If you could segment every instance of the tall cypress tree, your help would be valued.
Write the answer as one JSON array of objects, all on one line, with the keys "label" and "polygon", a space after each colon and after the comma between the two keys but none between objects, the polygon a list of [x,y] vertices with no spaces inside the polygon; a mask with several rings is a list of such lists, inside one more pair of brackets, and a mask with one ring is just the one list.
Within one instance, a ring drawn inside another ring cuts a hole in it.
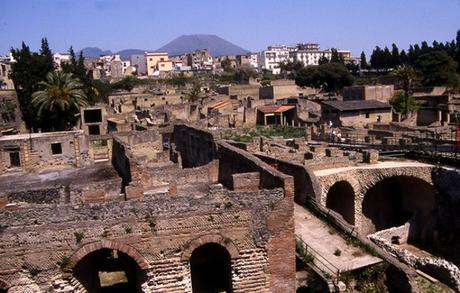
[{"label": "tall cypress tree", "polygon": [[392,67],[395,68],[400,65],[401,65],[401,62],[399,50],[395,43],[392,44],[391,59],[392,60],[391,63]]},{"label": "tall cypress tree", "polygon": [[367,69],[368,66],[365,53],[364,52],[363,50],[360,56],[360,63],[361,69]]},{"label": "tall cypress tree", "polygon": [[39,120],[31,103],[31,97],[33,93],[39,89],[38,83],[45,80],[48,73],[54,70],[53,58],[47,39],[43,38],[41,42],[41,48],[39,53],[32,53],[27,45],[23,42],[20,48],[11,48],[11,52],[16,62],[12,63],[10,77],[13,81],[15,86],[22,114],[27,127],[30,129],[47,128],[47,120]]},{"label": "tall cypress tree", "polygon": [[383,55],[382,61],[383,59],[383,65],[382,67],[386,70],[390,69],[392,66],[392,56],[390,51],[387,46],[386,48],[385,46],[384,50]]},{"label": "tall cypress tree", "polygon": [[383,53],[382,49],[378,46],[374,49],[370,59],[371,67],[374,69],[379,70],[383,69]]},{"label": "tall cypress tree", "polygon": [[400,63],[401,65],[405,64],[408,64],[408,57],[405,51],[406,50],[402,50],[400,54]]},{"label": "tall cypress tree", "polygon": [[458,64],[457,72],[460,73],[460,30],[457,31],[456,40],[456,56],[455,60]]},{"label": "tall cypress tree", "polygon": [[414,45],[410,45],[409,49],[408,50],[408,63],[413,66],[415,64],[416,58],[415,54],[415,50],[413,46]]}]

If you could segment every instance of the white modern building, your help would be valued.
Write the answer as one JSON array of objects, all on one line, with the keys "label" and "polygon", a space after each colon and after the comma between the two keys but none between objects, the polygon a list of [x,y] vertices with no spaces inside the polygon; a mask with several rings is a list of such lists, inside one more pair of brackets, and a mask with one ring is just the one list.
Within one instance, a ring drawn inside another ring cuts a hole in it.
[{"label": "white modern building", "polygon": [[322,57],[328,58],[326,59],[330,60],[331,59],[332,53],[329,51],[322,51],[316,50],[312,51],[308,50],[299,50],[291,53],[292,59],[295,62],[299,62],[303,64],[305,66],[315,66],[319,65],[319,62]]},{"label": "white modern building", "polygon": [[62,63],[66,63],[70,62],[70,54],[68,53],[54,53],[53,56],[53,61],[55,65],[56,68],[60,69]]},{"label": "white modern building", "polygon": [[[319,65],[319,61],[323,57],[331,61],[332,53],[331,49],[325,50],[320,50],[319,44],[311,43],[304,44],[298,44],[295,46],[278,45],[274,46],[270,46],[264,51],[257,54],[257,68],[260,70],[266,70],[270,71],[274,74],[280,74],[280,64],[290,62],[299,62],[306,66],[315,66]],[[343,58],[345,62],[352,62],[353,59],[350,50],[337,50],[338,54]]]},{"label": "white modern building", "polygon": [[274,74],[280,74],[280,69],[279,64],[281,63],[294,62],[289,58],[291,58],[290,53],[296,51],[298,47],[294,46],[280,45],[273,46],[269,46],[266,50],[259,53],[258,60],[258,66],[259,70],[266,70],[270,71]]},{"label": "white modern building", "polygon": [[258,69],[258,53],[250,53],[249,56],[249,64],[256,69]]}]

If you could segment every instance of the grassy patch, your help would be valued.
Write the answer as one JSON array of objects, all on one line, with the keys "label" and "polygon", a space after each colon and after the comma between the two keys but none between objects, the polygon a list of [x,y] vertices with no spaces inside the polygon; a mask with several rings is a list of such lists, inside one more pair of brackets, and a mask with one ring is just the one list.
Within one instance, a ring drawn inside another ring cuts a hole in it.
[{"label": "grassy patch", "polygon": [[238,132],[230,131],[222,133],[222,138],[227,139],[233,140],[239,142],[243,142],[247,143],[252,142],[254,138],[262,136],[271,138],[272,137],[282,137],[285,139],[299,138],[303,138],[305,134],[305,128],[301,127],[282,126],[278,125],[274,125],[272,126],[266,126],[268,127],[259,126],[255,128],[238,130]]}]

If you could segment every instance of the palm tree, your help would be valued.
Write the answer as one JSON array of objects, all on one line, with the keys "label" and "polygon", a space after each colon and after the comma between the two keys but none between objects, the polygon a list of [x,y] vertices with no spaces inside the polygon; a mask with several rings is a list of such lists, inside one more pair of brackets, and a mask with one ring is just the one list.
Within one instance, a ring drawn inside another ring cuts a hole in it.
[{"label": "palm tree", "polygon": [[412,87],[412,84],[413,80],[417,78],[417,74],[416,70],[412,67],[404,64],[404,65],[399,66],[394,72],[394,73],[402,83],[402,87],[404,91],[404,103],[405,107],[404,108],[406,116],[408,115],[409,109],[409,99]]},{"label": "palm tree", "polygon": [[37,109],[37,116],[41,118],[44,111],[51,113],[52,117],[58,120],[59,129],[65,128],[65,120],[68,120],[70,111],[78,112],[81,107],[89,106],[86,95],[82,88],[83,86],[78,79],[74,78],[71,73],[64,73],[60,71],[47,73],[46,81],[38,83],[43,89],[32,93],[32,106]]}]

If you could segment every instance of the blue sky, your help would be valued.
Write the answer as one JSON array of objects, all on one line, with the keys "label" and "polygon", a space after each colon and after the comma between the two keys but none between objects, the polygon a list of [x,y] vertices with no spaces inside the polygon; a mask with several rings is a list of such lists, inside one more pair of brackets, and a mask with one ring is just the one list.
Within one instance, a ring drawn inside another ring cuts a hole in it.
[{"label": "blue sky", "polygon": [[218,35],[248,50],[259,51],[271,44],[306,42],[319,42],[323,48],[333,47],[353,50],[353,55],[359,55],[362,50],[369,52],[377,45],[381,46],[390,45],[394,41],[401,48],[406,48],[409,44],[436,40],[441,41],[452,40],[460,26],[460,0],[332,0],[326,1],[312,0],[162,0],[0,0],[0,55],[7,53],[10,47],[18,47],[23,40],[34,50],[38,49],[41,37],[47,37],[53,51],[67,51],[70,45],[78,49],[89,46],[94,46],[115,51],[131,48],[155,50],[181,34],[207,33]]}]

